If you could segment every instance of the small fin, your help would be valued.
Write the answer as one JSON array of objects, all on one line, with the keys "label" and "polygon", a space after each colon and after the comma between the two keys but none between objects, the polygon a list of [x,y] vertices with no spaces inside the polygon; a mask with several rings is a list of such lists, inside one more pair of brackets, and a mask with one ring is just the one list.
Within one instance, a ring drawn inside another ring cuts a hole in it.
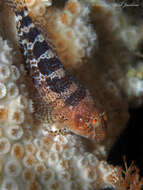
[{"label": "small fin", "polygon": [[52,111],[53,109],[53,105],[50,104],[50,103],[43,101],[43,100],[39,95],[38,97],[38,93],[37,95],[36,93],[34,97],[31,97],[33,101],[34,115],[34,117],[35,119],[41,121],[39,122],[48,123],[52,123],[56,122],[54,120],[54,116]]},{"label": "small fin", "polygon": [[8,4],[9,8],[10,7],[16,12],[23,10],[27,10],[27,8],[25,0],[3,0],[7,3],[5,4]]}]

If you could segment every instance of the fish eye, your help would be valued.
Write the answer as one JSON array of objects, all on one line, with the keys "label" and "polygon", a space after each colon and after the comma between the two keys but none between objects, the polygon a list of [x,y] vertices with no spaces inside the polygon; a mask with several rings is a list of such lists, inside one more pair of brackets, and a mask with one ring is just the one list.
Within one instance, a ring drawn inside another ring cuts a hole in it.
[{"label": "fish eye", "polygon": [[93,122],[93,124],[96,124],[98,120],[96,119],[94,119]]}]

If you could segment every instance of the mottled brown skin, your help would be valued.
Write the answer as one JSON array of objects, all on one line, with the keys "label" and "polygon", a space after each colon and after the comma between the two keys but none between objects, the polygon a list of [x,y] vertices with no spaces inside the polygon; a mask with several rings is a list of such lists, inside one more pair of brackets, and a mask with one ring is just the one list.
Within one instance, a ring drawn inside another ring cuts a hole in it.
[{"label": "mottled brown skin", "polygon": [[107,118],[105,114],[106,113],[102,113],[97,109],[96,109],[92,101],[90,100],[86,97],[86,98],[79,102],[80,103],[76,106],[74,106],[62,108],[62,110],[57,109],[55,112],[55,119],[56,117],[58,122],[59,121],[64,125],[68,124],[70,130],[79,135],[93,140],[100,141],[104,140],[106,137]]},{"label": "mottled brown skin", "polygon": [[41,32],[36,26],[30,16],[26,7],[24,0],[7,0],[15,12],[18,32],[19,40],[25,59],[26,65],[30,75],[33,80],[33,85],[37,92],[40,103],[35,110],[37,118],[44,122],[45,118],[49,123],[55,122],[67,127],[71,131],[85,137],[98,141],[104,139],[106,135],[106,120],[105,114],[99,111],[99,110],[94,103],[87,89],[74,78],[63,66],[61,62],[55,52],[52,48],[50,43],[44,39],[44,37]]}]

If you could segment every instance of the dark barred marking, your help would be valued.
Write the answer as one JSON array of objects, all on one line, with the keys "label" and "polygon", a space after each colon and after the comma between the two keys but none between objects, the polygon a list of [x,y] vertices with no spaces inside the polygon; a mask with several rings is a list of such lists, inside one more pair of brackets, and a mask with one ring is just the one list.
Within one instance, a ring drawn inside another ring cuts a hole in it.
[{"label": "dark barred marking", "polygon": [[40,33],[37,28],[33,27],[31,28],[30,29],[28,33],[24,32],[22,38],[22,40],[26,39],[30,42],[33,43],[38,35],[40,35]]},{"label": "dark barred marking", "polygon": [[55,58],[46,59],[48,58],[42,59],[41,58],[38,64],[39,69],[40,71],[43,75],[47,75],[47,76],[59,69],[62,68],[62,65],[61,65],[59,60],[58,59],[54,57]]},{"label": "dark barred marking", "polygon": [[37,67],[33,66],[33,68],[32,66],[30,72],[31,76],[38,77],[39,77],[39,71]]},{"label": "dark barred marking", "polygon": [[22,28],[27,27],[31,24],[32,24],[32,21],[30,17],[28,16],[24,16],[26,17],[22,17],[22,19],[20,23]]},{"label": "dark barred marking", "polygon": [[15,14],[18,16],[19,15],[23,17],[24,17],[25,13],[25,11],[23,10],[19,11],[15,11]]},{"label": "dark barred marking", "polygon": [[60,93],[64,92],[67,88],[70,88],[68,87],[72,84],[73,80],[71,76],[67,74],[66,73],[65,77],[64,77],[60,79],[58,77],[52,78],[54,79],[48,78],[46,79],[47,83],[47,84],[51,90],[55,92],[60,94]]},{"label": "dark barred marking", "polygon": [[[29,50],[25,56],[27,59],[32,60],[33,58],[33,56],[31,52]],[[30,64],[31,64],[31,63],[30,62]]]},{"label": "dark barred marking", "polygon": [[65,101],[66,106],[67,105],[76,106],[86,95],[86,89],[82,86],[80,85],[75,92],[70,95]]},{"label": "dark barred marking", "polygon": [[31,29],[30,27],[30,30],[28,34],[28,38],[29,42],[32,42],[33,43],[38,35],[40,35],[40,33],[36,27],[32,27]]},{"label": "dark barred marking", "polygon": [[36,59],[37,59],[49,49],[49,47],[46,41],[45,40],[42,42],[37,41],[34,45],[33,49],[33,53]]}]

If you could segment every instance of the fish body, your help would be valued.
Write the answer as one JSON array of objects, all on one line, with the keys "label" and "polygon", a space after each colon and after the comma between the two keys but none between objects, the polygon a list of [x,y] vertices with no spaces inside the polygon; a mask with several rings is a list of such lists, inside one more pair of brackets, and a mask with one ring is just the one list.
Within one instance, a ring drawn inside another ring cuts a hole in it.
[{"label": "fish body", "polygon": [[[19,41],[22,47],[25,58],[26,64],[31,77],[32,77],[34,86],[38,93],[39,99],[42,103],[42,106],[37,109],[38,114],[43,121],[43,115],[48,117],[48,122],[53,122],[60,123],[64,126],[67,126],[69,130],[82,136],[86,137],[90,139],[99,140],[103,140],[105,137],[106,129],[106,119],[105,114],[101,113],[95,105],[94,102],[87,89],[74,78],[64,67],[55,52],[50,45],[50,43],[44,39],[44,37],[40,31],[36,26],[29,15],[24,0],[9,0],[8,2],[15,12]],[[42,111],[46,106],[46,113]]]}]

